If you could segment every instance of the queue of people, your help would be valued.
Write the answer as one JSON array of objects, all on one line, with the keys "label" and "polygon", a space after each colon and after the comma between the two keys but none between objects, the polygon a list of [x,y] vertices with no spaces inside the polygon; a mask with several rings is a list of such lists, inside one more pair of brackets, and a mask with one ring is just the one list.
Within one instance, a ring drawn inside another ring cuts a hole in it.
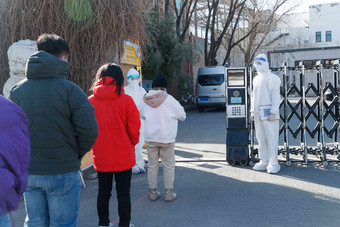
[{"label": "queue of people", "polygon": [[[109,205],[114,178],[118,203],[119,226],[126,227],[134,226],[131,222],[131,204],[130,191],[132,174],[145,173],[142,149],[144,141],[147,149],[148,165],[147,177],[149,186],[149,200],[155,201],[162,197],[158,187],[159,158],[162,162],[164,173],[164,201],[171,202],[177,198],[174,188],[175,172],[175,141],[177,133],[178,120],[183,121],[187,118],[184,109],[176,99],[167,93],[168,82],[165,76],[161,74],[156,75],[152,84],[152,89],[147,93],[139,86],[140,76],[137,70],[130,69],[127,76],[128,86],[124,87],[124,76],[121,68],[113,63],[104,64],[98,70],[91,89],[94,94],[89,97],[75,84],[67,80],[69,47],[65,40],[54,34],[43,34],[36,41],[38,51],[29,56],[25,72],[26,78],[13,86],[9,95],[9,100],[0,95],[0,227],[11,227],[10,212],[17,209],[20,199],[24,196],[26,213],[25,226],[76,226],[80,204],[81,182],[79,170],[82,157],[91,149],[94,167],[98,174],[98,186],[97,207],[99,226],[112,226],[109,216]],[[253,98],[251,105],[251,116],[255,122],[259,144],[259,152],[260,162],[254,166],[254,170],[276,173],[281,169],[277,159],[279,96],[280,79],[269,71],[269,64],[266,55],[260,55],[255,58],[255,66],[259,74],[254,80]],[[260,117],[264,105],[267,109],[268,118],[264,119]]]},{"label": "queue of people", "polygon": [[20,199],[24,196],[26,213],[25,226],[76,226],[80,203],[81,182],[79,172],[81,159],[91,149],[94,167],[98,174],[98,186],[97,207],[99,226],[112,226],[109,217],[109,205],[114,177],[118,202],[119,226],[134,226],[131,222],[131,201],[130,197],[131,175],[145,172],[141,149],[145,139],[149,162],[148,177],[151,201],[157,200],[161,196],[157,189],[158,162],[160,158],[163,163],[164,175],[165,201],[170,202],[178,197],[173,191],[175,167],[174,145],[177,132],[178,120],[184,121],[186,117],[183,106],[166,92],[167,80],[164,75],[157,75],[153,82],[153,89],[147,93],[139,85],[140,75],[135,69],[128,71],[128,85],[124,90],[124,76],[121,68],[113,63],[106,63],[98,69],[92,88],[93,95],[89,97],[75,84],[66,79],[68,68],[69,46],[65,40],[54,34],[42,34],[37,41],[37,51],[28,60],[25,73],[27,78],[16,84],[10,91],[9,100],[0,96],[0,104],[2,108],[0,115],[0,171],[1,175],[0,194],[0,226],[11,226],[10,211],[17,209]]}]

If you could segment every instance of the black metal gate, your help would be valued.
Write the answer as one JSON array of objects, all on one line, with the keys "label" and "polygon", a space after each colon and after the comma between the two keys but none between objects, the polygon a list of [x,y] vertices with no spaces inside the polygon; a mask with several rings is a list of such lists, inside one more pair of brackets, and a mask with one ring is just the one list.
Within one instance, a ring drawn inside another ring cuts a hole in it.
[{"label": "black metal gate", "polygon": [[[328,166],[328,157],[333,156],[340,160],[340,147],[338,142],[339,118],[339,85],[340,81],[339,76],[339,61],[334,61],[332,65],[323,65],[322,61],[318,61],[315,66],[305,66],[303,62],[299,62],[299,66],[289,68],[285,62],[282,67],[276,68],[271,68],[272,72],[276,74],[282,74],[282,79],[283,85],[281,91],[282,99],[280,105],[280,117],[281,121],[280,130],[280,136],[283,137],[283,144],[280,144],[279,153],[285,157],[286,165],[291,166],[291,154],[301,156],[303,161],[307,164],[311,155],[321,160],[324,166]],[[254,127],[253,122],[249,121],[250,137],[250,164],[254,165],[254,158],[257,153],[257,149],[254,145]],[[306,70],[314,70],[316,78],[316,86],[313,83],[305,84]],[[324,69],[333,69],[333,83],[324,83]],[[298,72],[299,86],[296,83],[288,84],[288,72]],[[299,146],[291,146],[290,141],[290,136],[301,141]],[[250,90],[252,90],[252,85],[253,73],[249,67],[250,75]],[[309,141],[317,141],[316,146],[312,146]],[[332,141],[332,145],[326,143],[326,139]],[[297,125],[292,123],[295,117]],[[325,123],[325,121],[333,123],[331,125]]]}]

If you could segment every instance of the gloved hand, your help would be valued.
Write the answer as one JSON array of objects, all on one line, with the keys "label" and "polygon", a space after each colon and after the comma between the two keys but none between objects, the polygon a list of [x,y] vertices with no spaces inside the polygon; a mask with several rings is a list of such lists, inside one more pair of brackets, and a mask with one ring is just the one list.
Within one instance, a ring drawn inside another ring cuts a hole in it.
[{"label": "gloved hand", "polygon": [[275,116],[277,116],[275,114],[271,114],[268,120],[271,121],[277,120]]}]

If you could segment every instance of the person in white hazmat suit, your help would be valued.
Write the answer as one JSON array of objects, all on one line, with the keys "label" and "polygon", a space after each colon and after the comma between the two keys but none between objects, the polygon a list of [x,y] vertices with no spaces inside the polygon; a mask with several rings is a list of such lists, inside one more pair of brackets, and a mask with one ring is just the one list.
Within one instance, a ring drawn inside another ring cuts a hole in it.
[{"label": "person in white hazmat suit", "polygon": [[279,126],[279,117],[280,93],[281,80],[278,76],[270,72],[268,60],[265,54],[259,54],[254,60],[254,65],[258,74],[253,81],[253,90],[251,104],[251,116],[255,123],[255,129],[256,135],[259,145],[259,155],[260,161],[253,168],[254,170],[261,171],[267,170],[268,173],[276,173],[280,171],[280,166],[278,162],[278,148]]},{"label": "person in white hazmat suit", "polygon": [[[133,99],[139,111],[140,111],[140,106],[143,101],[144,94],[146,93],[145,89],[143,87],[139,86],[140,79],[140,75],[136,69],[132,68],[127,72],[127,77],[128,85],[124,87],[125,94],[130,95]],[[144,169],[145,163],[142,154],[142,148],[144,144],[144,138],[143,134],[144,130],[144,121],[142,118],[141,120],[140,135],[139,139],[139,143],[135,146],[135,150],[136,164],[132,169],[132,173],[134,174],[145,173],[145,167]]]}]

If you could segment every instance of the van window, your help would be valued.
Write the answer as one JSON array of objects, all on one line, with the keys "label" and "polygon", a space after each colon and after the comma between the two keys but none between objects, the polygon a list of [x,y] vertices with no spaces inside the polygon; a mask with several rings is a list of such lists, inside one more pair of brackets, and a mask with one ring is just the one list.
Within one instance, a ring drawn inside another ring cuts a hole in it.
[{"label": "van window", "polygon": [[198,83],[202,86],[212,86],[221,85],[224,81],[224,74],[210,74],[208,75],[199,75],[198,78]]}]

